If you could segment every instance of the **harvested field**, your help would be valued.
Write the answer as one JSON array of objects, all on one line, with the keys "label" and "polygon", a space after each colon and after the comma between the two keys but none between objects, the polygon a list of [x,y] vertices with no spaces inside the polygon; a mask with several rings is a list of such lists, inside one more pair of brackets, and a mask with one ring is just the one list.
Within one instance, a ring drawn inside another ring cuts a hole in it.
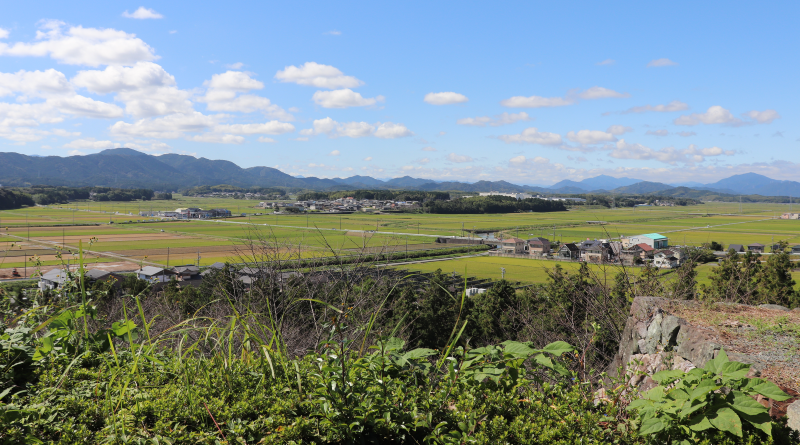
[{"label": "harvested field", "polygon": [[[127,272],[134,271],[139,269],[139,264],[134,262],[101,262],[97,263],[91,262],[86,263],[85,267],[88,269],[98,269],[107,271],[122,272]],[[0,279],[8,279],[12,278],[12,272],[13,268],[8,267],[0,268]],[[37,269],[42,274],[46,273],[51,270],[55,269],[64,268],[60,264],[58,265],[43,266]],[[28,276],[33,276],[37,270],[31,267],[27,267]],[[77,266],[73,264],[69,266],[71,270],[77,270]],[[21,275],[24,273],[24,269],[20,268],[16,268]]]}]

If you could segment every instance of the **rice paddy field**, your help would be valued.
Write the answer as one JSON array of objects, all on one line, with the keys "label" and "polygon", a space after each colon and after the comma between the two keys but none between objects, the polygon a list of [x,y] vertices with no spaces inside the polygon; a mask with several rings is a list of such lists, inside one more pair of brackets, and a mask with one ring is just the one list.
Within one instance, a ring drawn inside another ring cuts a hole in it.
[{"label": "rice paddy field", "polygon": [[[536,236],[566,242],[657,232],[669,237],[671,245],[697,245],[708,242],[748,244],[756,242],[768,245],[781,240],[800,245],[800,221],[774,219],[777,215],[790,210],[789,205],[721,203],[682,207],[648,207],[617,209],[579,207],[566,212],[475,215],[442,215],[399,213],[385,214],[340,214],[274,215],[256,207],[257,201],[211,198],[175,197],[173,201],[127,202],[77,202],[63,205],[0,211],[0,268],[20,267],[31,263],[31,256],[44,265],[58,264],[57,249],[63,249],[65,255],[75,252],[80,240],[93,261],[128,261],[138,264],[174,265],[234,261],[251,239],[271,247],[271,254],[287,258],[305,258],[365,251],[372,252],[425,250],[453,246],[434,243],[436,237],[466,235],[470,232],[490,232],[525,238]],[[247,213],[247,217],[237,217],[222,221],[162,221],[136,215],[141,210],[173,210],[180,207],[227,208],[235,214]],[[537,282],[542,265],[534,260],[515,260],[523,262],[509,266],[514,270],[528,270],[531,277],[517,281]],[[484,258],[462,260],[481,269]],[[499,275],[499,267],[491,266],[484,273]]]}]

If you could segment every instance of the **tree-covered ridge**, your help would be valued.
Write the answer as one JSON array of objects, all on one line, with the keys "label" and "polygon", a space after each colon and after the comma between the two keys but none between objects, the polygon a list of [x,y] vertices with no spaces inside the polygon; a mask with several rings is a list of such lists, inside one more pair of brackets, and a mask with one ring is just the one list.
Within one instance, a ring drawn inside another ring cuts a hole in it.
[{"label": "tree-covered ridge", "polygon": [[542,199],[530,198],[519,200],[512,197],[493,195],[495,196],[487,196],[464,198],[451,201],[439,201],[427,202],[423,205],[425,213],[446,214],[474,214],[497,213],[511,213],[521,211],[546,212],[561,211],[565,211],[566,207],[564,203],[559,201],[550,201]]},{"label": "tree-covered ridge", "polygon": [[35,204],[33,199],[30,195],[17,191],[4,188],[0,188],[0,210],[14,209],[26,206],[31,206]]}]

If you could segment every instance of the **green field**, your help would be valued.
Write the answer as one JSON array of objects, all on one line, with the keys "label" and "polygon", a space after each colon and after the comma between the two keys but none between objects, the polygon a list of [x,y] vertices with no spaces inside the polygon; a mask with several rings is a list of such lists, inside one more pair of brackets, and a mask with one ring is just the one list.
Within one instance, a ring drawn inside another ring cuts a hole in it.
[{"label": "green field", "polygon": [[[175,197],[173,201],[127,202],[77,202],[63,205],[0,211],[0,249],[7,250],[3,245],[17,244],[17,249],[38,249],[59,246],[74,250],[81,239],[85,244],[92,238],[97,238],[90,248],[106,261],[110,259],[102,254],[114,254],[130,261],[146,261],[158,264],[199,263],[204,265],[236,258],[239,250],[253,239],[270,246],[283,258],[322,256],[334,254],[353,254],[365,250],[370,252],[432,249],[451,246],[434,244],[436,236],[454,236],[476,232],[500,232],[505,236],[533,237],[542,236],[551,240],[569,242],[659,232],[669,237],[671,245],[695,245],[715,241],[728,245],[732,243],[747,244],[757,242],[768,245],[781,240],[800,245],[800,222],[772,219],[790,208],[786,204],[742,204],[730,203],[711,203],[695,206],[610,209],[578,207],[566,212],[474,215],[442,215],[407,213],[373,214],[366,213],[334,214],[274,215],[256,207],[258,201],[212,198]],[[236,214],[247,213],[248,217],[236,217],[223,221],[165,221],[135,215],[140,210],[173,210],[181,207],[228,208]],[[514,278],[526,282],[539,282],[541,265],[526,259],[524,264],[512,267],[516,274],[528,273],[530,278]],[[25,264],[14,256],[6,256],[3,266]],[[42,260],[47,264],[55,260],[45,255]],[[589,221],[604,221],[603,226]]]}]

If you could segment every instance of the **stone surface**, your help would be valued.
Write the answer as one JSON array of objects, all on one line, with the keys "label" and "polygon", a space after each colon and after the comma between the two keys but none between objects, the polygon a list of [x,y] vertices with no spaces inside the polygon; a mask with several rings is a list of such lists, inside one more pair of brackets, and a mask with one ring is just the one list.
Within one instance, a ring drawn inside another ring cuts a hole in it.
[{"label": "stone surface", "polygon": [[673,315],[668,315],[663,319],[662,326],[662,334],[661,343],[665,348],[677,346],[676,342],[678,333],[682,325],[686,324],[685,320],[682,319]]},{"label": "stone surface", "polygon": [[779,310],[784,311],[790,311],[790,309],[780,305],[770,304],[762,304],[758,306],[758,307],[762,309]]},{"label": "stone surface", "polygon": [[661,343],[662,329],[661,324],[663,320],[663,316],[661,312],[658,312],[653,318],[649,325],[645,339],[646,347],[644,352],[648,354],[654,354],[658,352],[660,341]]},{"label": "stone surface", "polygon": [[786,413],[788,420],[788,426],[796,431],[800,432],[800,400],[798,400],[789,405],[787,409]]}]

